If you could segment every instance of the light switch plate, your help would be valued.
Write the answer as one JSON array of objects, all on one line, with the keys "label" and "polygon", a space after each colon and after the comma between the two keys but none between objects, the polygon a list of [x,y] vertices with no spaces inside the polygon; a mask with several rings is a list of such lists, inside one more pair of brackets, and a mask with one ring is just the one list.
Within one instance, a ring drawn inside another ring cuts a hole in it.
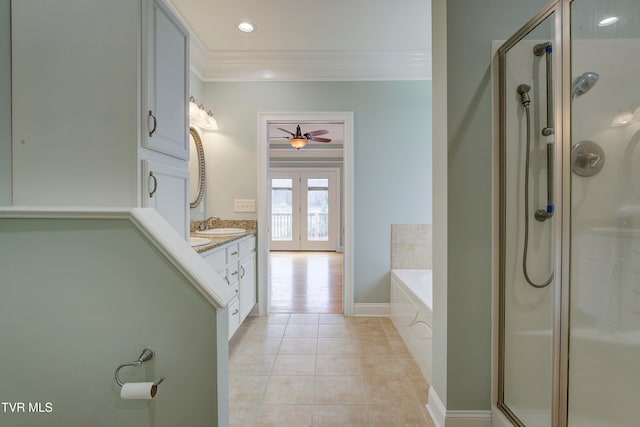
[{"label": "light switch plate", "polygon": [[235,199],[234,202],[234,212],[254,212],[256,211],[255,204],[255,199]]}]

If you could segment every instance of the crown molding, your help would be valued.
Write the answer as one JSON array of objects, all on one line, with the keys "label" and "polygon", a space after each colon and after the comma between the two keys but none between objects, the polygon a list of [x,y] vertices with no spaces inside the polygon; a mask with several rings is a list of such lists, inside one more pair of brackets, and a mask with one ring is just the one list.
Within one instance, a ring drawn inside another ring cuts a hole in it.
[{"label": "crown molding", "polygon": [[[416,50],[387,50],[365,51],[341,50],[323,50],[321,51],[208,51],[206,61],[202,64],[192,64],[192,68],[203,70],[202,79],[207,82],[224,81],[320,81],[427,80],[431,80],[431,58],[428,52]],[[201,58],[200,54],[193,56]]]},{"label": "crown molding", "polygon": [[190,69],[202,80],[206,82],[259,81],[381,81],[404,80],[432,80],[431,51],[414,49],[404,50],[310,50],[289,51],[283,50],[261,51],[213,51],[209,49],[189,22],[171,0],[165,0],[170,9],[175,13],[188,30],[190,37]]}]

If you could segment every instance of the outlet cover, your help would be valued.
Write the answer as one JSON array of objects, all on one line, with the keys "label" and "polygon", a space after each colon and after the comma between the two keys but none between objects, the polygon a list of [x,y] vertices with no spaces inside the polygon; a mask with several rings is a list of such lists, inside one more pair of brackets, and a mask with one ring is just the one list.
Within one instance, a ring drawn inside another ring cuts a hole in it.
[{"label": "outlet cover", "polygon": [[255,204],[255,199],[235,199],[234,202],[234,212],[254,212],[256,211]]}]

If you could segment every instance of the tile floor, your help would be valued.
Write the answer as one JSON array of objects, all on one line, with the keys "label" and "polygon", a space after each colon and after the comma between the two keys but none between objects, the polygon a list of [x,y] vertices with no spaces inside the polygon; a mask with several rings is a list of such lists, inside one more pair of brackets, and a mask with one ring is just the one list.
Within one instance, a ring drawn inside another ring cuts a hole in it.
[{"label": "tile floor", "polygon": [[270,426],[287,427],[320,426],[324,427],[339,426],[387,427],[434,426],[425,408],[428,394],[428,385],[391,321],[386,318],[363,318],[345,317],[340,314],[274,314],[263,317],[248,317],[230,342],[230,425],[234,427]]}]

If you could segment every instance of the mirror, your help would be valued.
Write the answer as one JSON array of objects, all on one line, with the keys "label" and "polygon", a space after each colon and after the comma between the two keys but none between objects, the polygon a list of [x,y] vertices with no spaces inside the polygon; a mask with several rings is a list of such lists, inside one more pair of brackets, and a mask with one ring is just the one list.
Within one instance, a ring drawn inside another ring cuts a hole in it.
[{"label": "mirror", "polygon": [[205,189],[205,163],[204,152],[201,138],[196,128],[190,126],[190,158],[189,163],[190,185],[190,207],[193,208],[197,207],[201,202],[203,198]]}]

